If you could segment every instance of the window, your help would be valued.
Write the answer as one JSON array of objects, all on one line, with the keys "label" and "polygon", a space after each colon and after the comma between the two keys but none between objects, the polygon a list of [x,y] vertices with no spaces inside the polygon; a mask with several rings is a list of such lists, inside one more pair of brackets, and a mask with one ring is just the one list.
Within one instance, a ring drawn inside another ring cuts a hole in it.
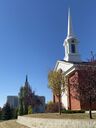
[{"label": "window", "polygon": [[71,44],[71,53],[75,53],[76,52],[75,45],[76,44]]}]

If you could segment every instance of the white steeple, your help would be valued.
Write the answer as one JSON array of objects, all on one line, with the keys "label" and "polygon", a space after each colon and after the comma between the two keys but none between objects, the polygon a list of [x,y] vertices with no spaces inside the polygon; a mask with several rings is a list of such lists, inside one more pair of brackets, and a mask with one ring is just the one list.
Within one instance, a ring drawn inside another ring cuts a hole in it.
[{"label": "white steeple", "polygon": [[73,36],[72,26],[72,22],[70,13],[70,9],[69,7],[68,14],[68,26],[67,37]]},{"label": "white steeple", "polygon": [[78,41],[76,37],[74,35],[72,29],[72,21],[70,12],[70,8],[69,7],[68,14],[68,29],[67,36],[65,40],[63,45],[65,48],[65,55],[64,60],[66,61],[77,62],[81,62],[81,60],[78,50]]}]

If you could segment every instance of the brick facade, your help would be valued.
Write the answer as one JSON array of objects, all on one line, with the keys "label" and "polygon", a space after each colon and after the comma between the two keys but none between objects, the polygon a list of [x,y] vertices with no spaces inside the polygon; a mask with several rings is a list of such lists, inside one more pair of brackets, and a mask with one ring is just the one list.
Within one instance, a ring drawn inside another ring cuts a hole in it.
[{"label": "brick facade", "polygon": [[[79,96],[76,94],[74,93],[76,93],[75,88],[76,87],[72,88],[71,87],[72,81],[71,80],[75,78],[73,77],[77,78],[76,77],[78,78],[77,81],[74,81],[79,83],[78,87],[79,85],[80,87],[80,82],[81,82],[85,81],[83,82],[87,84],[84,86],[88,86],[87,83],[88,82],[84,82],[88,79],[85,79],[86,75],[88,75],[86,71],[85,73],[85,70],[79,71],[81,70],[77,71],[76,71],[72,73],[69,77],[69,97],[70,95],[69,99],[70,103],[69,106],[70,104],[69,109],[74,110],[88,110],[90,107],[89,101],[86,102],[86,97],[85,100],[84,100],[83,95],[81,99],[76,98],[75,95]],[[93,102],[91,106],[92,109],[95,110],[96,110],[96,103]],[[87,88],[85,88],[84,91],[87,91],[85,89]],[[83,100],[81,100],[82,98]]]},{"label": "brick facade", "polygon": [[74,99],[75,95],[76,92],[75,91],[75,88],[71,88],[71,86],[70,86],[72,83],[72,79],[77,75],[79,74],[76,74],[77,72],[78,71],[74,72],[70,74],[68,79],[69,89],[69,109],[72,110],[81,110],[81,104],[79,99],[78,101],[75,97]]},{"label": "brick facade", "polygon": [[[86,102],[82,101],[79,101],[81,100],[75,97],[76,93],[75,88],[71,88],[72,81],[74,78],[75,77],[79,78],[76,80],[81,81],[82,78],[83,80],[84,81],[85,80],[83,75],[83,77],[80,75],[85,72],[84,71],[80,72],[81,71],[75,71],[71,73],[70,74],[68,77],[68,91],[69,89],[68,94],[69,92],[68,97],[69,95],[68,100],[69,105],[68,109],[73,110],[88,110],[89,108],[89,103],[85,101]],[[96,103],[92,103],[92,109],[95,110],[96,110]],[[54,96],[54,102],[58,102],[58,97],[56,96]]]},{"label": "brick facade", "polygon": [[53,95],[53,101],[54,103],[58,103],[59,101],[59,97],[57,95]]}]

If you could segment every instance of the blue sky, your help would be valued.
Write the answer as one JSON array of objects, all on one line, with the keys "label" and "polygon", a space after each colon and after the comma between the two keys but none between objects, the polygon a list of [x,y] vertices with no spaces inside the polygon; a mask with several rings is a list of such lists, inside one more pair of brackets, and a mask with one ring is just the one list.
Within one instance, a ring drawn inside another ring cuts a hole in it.
[{"label": "blue sky", "polygon": [[39,95],[44,95],[46,98],[46,102],[52,99],[52,94],[50,89],[48,89],[48,83],[47,79],[48,73],[51,69],[53,69],[57,60],[62,60],[64,57],[64,53],[63,42],[66,36],[67,30],[67,17],[68,7],[72,8],[71,9],[72,22],[75,35],[76,35],[79,40],[79,50],[83,60],[87,60],[90,56],[90,51],[96,52],[96,0],[0,0],[0,107],[6,102],[6,95],[18,95],[19,89],[24,83],[26,74],[28,74],[29,82],[33,90]]}]

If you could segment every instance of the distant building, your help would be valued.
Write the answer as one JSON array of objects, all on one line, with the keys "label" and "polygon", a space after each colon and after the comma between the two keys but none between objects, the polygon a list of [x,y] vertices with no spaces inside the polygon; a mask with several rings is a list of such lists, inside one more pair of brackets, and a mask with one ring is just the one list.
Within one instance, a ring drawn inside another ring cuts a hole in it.
[{"label": "distant building", "polygon": [[35,95],[34,97],[35,101],[35,105],[33,109],[33,112],[41,113],[45,112],[45,98],[46,97],[42,96]]},{"label": "distant building", "polygon": [[10,105],[10,107],[15,108],[19,107],[18,106],[18,96],[7,96],[7,103],[11,104]]}]

